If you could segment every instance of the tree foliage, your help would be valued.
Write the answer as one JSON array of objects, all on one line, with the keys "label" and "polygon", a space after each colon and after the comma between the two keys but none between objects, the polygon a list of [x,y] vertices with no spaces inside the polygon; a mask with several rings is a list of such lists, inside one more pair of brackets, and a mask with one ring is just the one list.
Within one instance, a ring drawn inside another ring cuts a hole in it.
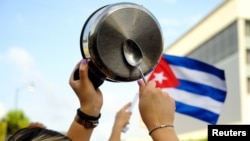
[{"label": "tree foliage", "polygon": [[20,129],[24,128],[28,126],[30,121],[29,120],[27,116],[26,118],[26,116],[22,110],[12,110],[8,112],[3,119],[3,121],[7,122],[7,135],[9,135],[15,132]]}]

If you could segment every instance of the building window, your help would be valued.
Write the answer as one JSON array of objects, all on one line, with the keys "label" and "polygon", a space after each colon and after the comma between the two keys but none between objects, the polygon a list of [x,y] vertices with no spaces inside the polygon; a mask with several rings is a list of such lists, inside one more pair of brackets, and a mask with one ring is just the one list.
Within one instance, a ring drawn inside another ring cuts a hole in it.
[{"label": "building window", "polygon": [[246,21],[246,25],[245,30],[246,28],[245,33],[248,38],[249,36],[250,38],[250,21]]},{"label": "building window", "polygon": [[202,61],[213,64],[230,55],[233,54],[238,51],[238,47],[237,22],[234,22],[226,28],[208,40],[187,55],[189,57],[201,60]]},{"label": "building window", "polygon": [[250,77],[247,77],[247,91],[249,95],[250,93]]},{"label": "building window", "polygon": [[250,49],[247,49],[246,54],[246,64],[250,65]]},{"label": "building window", "polygon": [[246,42],[246,47],[249,48],[250,48],[250,21],[246,21],[245,28]]}]

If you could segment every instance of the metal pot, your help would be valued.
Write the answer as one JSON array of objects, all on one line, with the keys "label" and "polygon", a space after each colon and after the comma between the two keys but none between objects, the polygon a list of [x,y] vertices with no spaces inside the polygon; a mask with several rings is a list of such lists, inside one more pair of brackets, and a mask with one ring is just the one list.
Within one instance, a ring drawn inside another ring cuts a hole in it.
[{"label": "metal pot", "polygon": [[141,47],[143,58],[140,66],[142,71],[145,76],[150,73],[159,61],[163,50],[163,39],[161,29],[158,22],[154,16],[147,9],[140,5],[133,3],[121,2],[123,3],[118,3],[104,6],[98,9],[90,15],[83,26],[80,38],[80,48],[83,58],[92,60],[89,63],[90,72],[89,76],[91,80],[94,84],[96,88],[100,86],[104,80],[115,82],[125,82],[137,80],[141,78],[140,72],[135,68],[130,66],[126,61],[123,54],[122,49],[122,45],[125,39],[129,39],[133,40],[138,43]]}]

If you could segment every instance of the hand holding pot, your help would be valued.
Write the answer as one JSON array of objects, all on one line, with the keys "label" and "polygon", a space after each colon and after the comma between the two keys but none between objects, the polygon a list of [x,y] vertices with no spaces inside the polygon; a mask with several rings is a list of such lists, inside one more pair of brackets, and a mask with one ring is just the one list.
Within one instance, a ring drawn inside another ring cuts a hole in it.
[{"label": "hand holding pot", "polygon": [[[88,66],[88,77],[91,81],[95,89],[96,89],[104,82],[105,78],[104,74],[100,73],[93,63],[90,60],[88,63],[89,68]],[[74,78],[74,80],[78,80],[80,79],[79,72],[80,74],[79,70],[79,66],[74,72],[73,76]]]},{"label": "hand holding pot", "polygon": [[[79,99],[81,107],[82,108],[86,110],[88,110],[88,112],[95,112],[95,110],[97,110],[96,114],[98,115],[102,106],[102,94],[99,88],[95,89],[92,87],[94,87],[88,77],[89,63],[84,59],[76,65],[75,69],[78,69],[80,74],[79,75],[80,79],[76,80],[74,79],[74,75],[72,74],[69,81],[70,85],[75,92],[77,96]],[[93,116],[95,116],[94,114]],[[75,74],[75,71],[74,72]],[[86,96],[87,95],[89,96]],[[88,107],[89,106],[91,107]]]}]

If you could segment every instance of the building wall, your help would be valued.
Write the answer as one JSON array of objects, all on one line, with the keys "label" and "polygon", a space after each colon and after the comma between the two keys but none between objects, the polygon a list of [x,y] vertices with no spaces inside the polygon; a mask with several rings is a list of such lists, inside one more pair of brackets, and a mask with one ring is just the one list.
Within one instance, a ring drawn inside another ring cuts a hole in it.
[{"label": "building wall", "polygon": [[188,53],[201,44],[219,32],[224,28],[226,27],[234,21],[236,20],[237,16],[237,10],[235,2],[235,0],[229,0],[224,3],[216,9],[205,18],[192,28],[185,34],[175,42],[167,48],[165,52],[169,54],[180,55],[184,55]]},{"label": "building wall", "polygon": [[[247,43],[248,39],[246,36],[246,20],[250,20],[250,12],[249,8],[250,2],[249,0],[227,0],[191,29],[165,50],[165,53],[182,56],[187,56],[199,59],[225,70],[227,89],[227,97],[218,122],[217,124],[250,124],[250,113],[248,109],[250,106],[250,95],[247,88],[248,78],[250,79],[250,63],[248,66],[246,61],[247,55]],[[175,122],[177,131],[181,139],[201,138],[207,136],[207,123],[181,114],[177,114]],[[212,53],[209,48],[214,48]],[[250,56],[250,49],[249,54]]]},{"label": "building wall", "polygon": [[238,52],[238,46],[239,42],[238,35],[238,26],[237,21],[235,21],[227,27],[215,35],[187,54],[185,56],[198,59],[198,60],[203,61],[210,64],[214,64],[231,55]]}]

